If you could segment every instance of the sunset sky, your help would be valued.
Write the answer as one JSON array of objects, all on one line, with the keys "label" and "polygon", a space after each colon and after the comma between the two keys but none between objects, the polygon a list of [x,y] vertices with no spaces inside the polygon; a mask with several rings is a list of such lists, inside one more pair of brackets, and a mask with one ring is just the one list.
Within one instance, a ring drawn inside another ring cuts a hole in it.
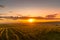
[{"label": "sunset sky", "polygon": [[[60,15],[60,0],[0,0],[0,14],[4,14],[2,15],[7,14],[16,15],[14,14],[18,15],[21,14],[19,15],[28,16],[39,16],[46,17],[44,16],[49,15],[58,14],[57,18],[58,17],[60,17],[59,15]],[[5,7],[2,7],[3,6]]]}]

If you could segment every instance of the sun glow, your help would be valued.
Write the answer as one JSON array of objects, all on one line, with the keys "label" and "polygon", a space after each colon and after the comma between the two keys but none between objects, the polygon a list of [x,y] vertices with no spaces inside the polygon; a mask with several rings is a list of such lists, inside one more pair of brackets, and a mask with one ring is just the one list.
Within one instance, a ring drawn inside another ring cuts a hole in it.
[{"label": "sun glow", "polygon": [[31,23],[35,21],[35,19],[28,19],[28,22],[32,22]]}]

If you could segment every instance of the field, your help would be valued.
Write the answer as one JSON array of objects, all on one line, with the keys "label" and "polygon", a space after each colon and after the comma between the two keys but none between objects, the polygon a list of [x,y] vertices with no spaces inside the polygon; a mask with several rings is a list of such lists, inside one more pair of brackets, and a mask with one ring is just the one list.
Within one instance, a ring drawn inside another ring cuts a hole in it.
[{"label": "field", "polygon": [[40,22],[38,23],[18,23],[4,24],[0,24],[0,40],[60,40],[60,22]]}]

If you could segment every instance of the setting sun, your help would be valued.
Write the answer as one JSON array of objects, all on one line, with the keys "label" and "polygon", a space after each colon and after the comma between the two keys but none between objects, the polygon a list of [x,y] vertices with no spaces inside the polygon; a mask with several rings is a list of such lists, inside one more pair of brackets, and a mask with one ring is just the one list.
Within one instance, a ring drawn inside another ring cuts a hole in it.
[{"label": "setting sun", "polygon": [[28,22],[34,22],[36,20],[34,19],[28,19]]}]

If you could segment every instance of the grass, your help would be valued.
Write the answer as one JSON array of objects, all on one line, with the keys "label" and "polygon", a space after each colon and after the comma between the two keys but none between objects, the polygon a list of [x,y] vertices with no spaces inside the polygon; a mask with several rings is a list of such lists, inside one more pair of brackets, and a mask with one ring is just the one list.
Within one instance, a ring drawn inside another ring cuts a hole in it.
[{"label": "grass", "polygon": [[60,22],[41,22],[39,23],[17,23],[13,24],[15,23],[7,24],[0,24],[0,40],[60,40]]}]

